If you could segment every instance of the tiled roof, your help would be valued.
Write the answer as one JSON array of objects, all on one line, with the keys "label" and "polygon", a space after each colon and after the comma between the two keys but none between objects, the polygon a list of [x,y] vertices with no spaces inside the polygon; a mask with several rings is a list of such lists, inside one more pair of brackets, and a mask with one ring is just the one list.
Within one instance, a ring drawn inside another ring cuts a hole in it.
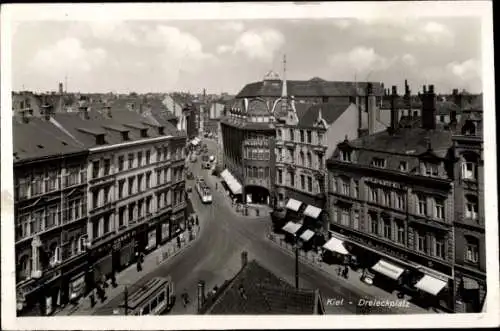
[{"label": "tiled roof", "polygon": [[[333,81],[311,80],[304,81],[294,80],[287,80],[287,87],[288,95],[298,97],[337,96],[354,96],[356,93],[356,86],[358,89],[358,94],[363,95],[367,85],[367,82],[355,82]],[[275,81],[271,82],[267,81],[261,81],[248,84],[238,93],[237,98],[262,96],[260,97],[277,97],[281,96],[282,90],[282,81]],[[381,83],[373,83],[374,91],[376,95],[383,95],[383,88]]]},{"label": "tiled roof", "polygon": [[29,118],[29,123],[20,122],[20,119],[13,119],[13,146],[14,162],[25,161],[38,158],[75,153],[84,151],[84,147],[75,140],[67,135],[51,122],[41,118],[33,118]]},{"label": "tiled roof", "polygon": [[329,124],[334,122],[347,110],[350,105],[347,101],[342,103],[329,103],[317,104],[309,107],[302,117],[299,117],[299,125],[305,127],[313,127],[317,122],[319,112],[321,109],[322,118]]},{"label": "tiled roof", "polygon": [[201,311],[206,314],[226,314],[224,315],[236,314],[312,314],[316,312],[316,308],[319,300],[319,295],[317,291],[306,289],[296,289],[291,285],[278,277],[263,267],[255,261],[250,261],[234,278],[223,286],[215,296]]},{"label": "tiled roof", "polygon": [[429,142],[434,152],[439,155],[444,156],[452,144],[452,132],[448,130],[428,130],[421,128],[398,129],[393,135],[386,131],[381,132],[371,135],[365,136],[349,142],[354,147],[361,150],[366,149],[373,151],[378,151],[392,153],[411,155],[418,155],[427,151]]}]

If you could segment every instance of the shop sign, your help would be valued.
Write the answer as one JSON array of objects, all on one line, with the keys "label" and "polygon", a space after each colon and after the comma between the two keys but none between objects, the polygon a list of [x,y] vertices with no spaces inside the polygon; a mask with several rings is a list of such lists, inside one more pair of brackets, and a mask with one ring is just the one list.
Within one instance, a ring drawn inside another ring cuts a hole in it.
[{"label": "shop sign", "polygon": [[400,183],[394,182],[376,178],[366,178],[365,181],[366,182],[374,184],[380,185],[397,189],[401,189],[401,190],[405,189],[404,185],[403,185]]},{"label": "shop sign", "polygon": [[408,255],[390,248],[385,245],[381,244],[369,239],[367,239],[356,237],[349,237],[350,240],[356,241],[376,250],[401,259],[401,260],[408,261]]}]

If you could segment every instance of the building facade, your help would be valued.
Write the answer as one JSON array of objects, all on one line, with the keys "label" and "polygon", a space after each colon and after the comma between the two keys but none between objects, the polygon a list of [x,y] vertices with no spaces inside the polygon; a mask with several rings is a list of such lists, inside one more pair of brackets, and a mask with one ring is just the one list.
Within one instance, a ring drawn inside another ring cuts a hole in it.
[{"label": "building facade", "polygon": [[[408,294],[425,305],[435,306],[450,312],[457,311],[456,297],[460,287],[457,283],[457,261],[469,258],[475,260],[475,279],[479,279],[485,265],[480,263],[481,232],[480,221],[476,220],[477,230],[470,238],[476,239],[468,249],[464,242],[469,235],[456,230],[459,214],[466,221],[477,216],[477,204],[467,204],[464,199],[473,195],[479,200],[479,189],[470,194],[460,188],[467,184],[462,180],[461,169],[470,169],[455,155],[461,151],[457,142],[461,139],[449,128],[436,127],[436,98],[432,85],[422,91],[421,127],[400,127],[398,121],[397,94],[394,86],[392,96],[391,124],[387,131],[340,143],[328,163],[329,173],[329,194],[330,236],[344,242],[351,255],[356,256],[362,267],[372,270],[383,286]],[[481,148],[477,137],[472,137],[477,152]],[[471,165],[475,175],[478,168]]]}]

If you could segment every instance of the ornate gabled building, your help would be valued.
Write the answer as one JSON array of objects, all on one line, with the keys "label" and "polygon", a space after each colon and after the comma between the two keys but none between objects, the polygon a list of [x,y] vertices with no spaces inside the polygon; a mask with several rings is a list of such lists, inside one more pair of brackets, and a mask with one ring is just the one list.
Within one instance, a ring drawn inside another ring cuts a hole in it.
[{"label": "ornate gabled building", "polygon": [[485,289],[484,222],[479,213],[482,201],[482,172],[481,159],[482,141],[478,119],[462,123],[462,132],[475,132],[467,136],[450,128],[436,126],[436,96],[431,84],[421,95],[422,105],[420,127],[399,125],[403,120],[398,113],[396,87],[392,90],[391,124],[387,131],[340,143],[328,163],[329,177],[329,213],[331,238],[343,243],[350,255],[355,256],[362,267],[370,271],[375,283],[381,284],[392,291],[396,290],[411,296],[424,305],[434,306],[449,311],[463,311],[456,299],[461,298],[460,291],[468,286],[472,288],[476,312],[484,301]]}]

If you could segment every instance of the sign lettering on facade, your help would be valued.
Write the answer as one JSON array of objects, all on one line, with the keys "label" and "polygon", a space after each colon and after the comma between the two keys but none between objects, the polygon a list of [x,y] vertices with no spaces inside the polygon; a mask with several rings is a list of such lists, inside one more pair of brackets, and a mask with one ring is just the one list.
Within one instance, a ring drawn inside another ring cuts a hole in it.
[{"label": "sign lettering on facade", "polygon": [[365,181],[371,183],[384,186],[390,187],[398,189],[404,189],[403,185],[400,183],[384,180],[376,178],[366,178]]}]

